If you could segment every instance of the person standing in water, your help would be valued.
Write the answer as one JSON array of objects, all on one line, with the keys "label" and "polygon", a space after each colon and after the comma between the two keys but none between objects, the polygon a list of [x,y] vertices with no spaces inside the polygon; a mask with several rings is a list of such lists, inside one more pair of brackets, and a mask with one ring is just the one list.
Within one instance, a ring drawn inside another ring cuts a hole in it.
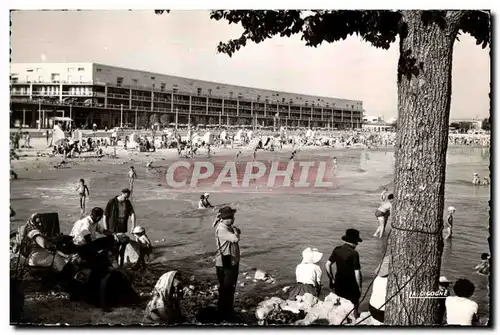
[{"label": "person standing in water", "polygon": [[381,196],[382,203],[376,211],[375,214],[379,223],[379,226],[376,231],[373,237],[377,237],[382,238],[382,237],[384,233],[387,222],[390,215],[390,211],[392,208],[393,194],[389,194],[385,200],[385,189]]},{"label": "person standing in water", "polygon": [[76,190],[78,192],[80,200],[79,201],[80,203],[81,215],[83,215],[85,211],[85,205],[86,197],[91,195],[90,194],[89,189],[85,183],[84,179],[80,179],[79,184]]},{"label": "person standing in water", "polygon": [[456,210],[453,206],[449,206],[451,207],[448,207],[448,214],[445,225],[445,229],[446,235],[444,239],[446,240],[452,236],[453,220],[453,214],[454,214]]},{"label": "person standing in water", "polygon": [[134,183],[137,178],[137,175],[135,170],[133,166],[131,166],[129,172],[128,171],[129,188],[131,192],[133,191],[133,187]]}]

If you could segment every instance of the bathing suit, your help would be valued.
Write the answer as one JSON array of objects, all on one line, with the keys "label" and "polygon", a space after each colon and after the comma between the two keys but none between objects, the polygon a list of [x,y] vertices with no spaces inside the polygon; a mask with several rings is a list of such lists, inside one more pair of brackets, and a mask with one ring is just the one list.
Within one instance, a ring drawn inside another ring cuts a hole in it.
[{"label": "bathing suit", "polygon": [[[392,206],[390,203],[384,203],[376,210],[375,215],[377,217],[389,217],[390,215],[390,210]],[[383,211],[384,210],[386,211]]]}]

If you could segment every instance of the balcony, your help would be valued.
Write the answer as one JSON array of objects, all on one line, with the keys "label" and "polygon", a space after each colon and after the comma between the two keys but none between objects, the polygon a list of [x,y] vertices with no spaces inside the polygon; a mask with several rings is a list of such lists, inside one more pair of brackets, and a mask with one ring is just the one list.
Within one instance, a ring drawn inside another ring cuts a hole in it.
[{"label": "balcony", "polygon": [[107,97],[110,98],[120,99],[124,99],[129,100],[129,95],[121,94],[108,93]]},{"label": "balcony", "polygon": [[142,96],[132,95],[131,98],[132,100],[139,101],[151,101],[151,96]]}]

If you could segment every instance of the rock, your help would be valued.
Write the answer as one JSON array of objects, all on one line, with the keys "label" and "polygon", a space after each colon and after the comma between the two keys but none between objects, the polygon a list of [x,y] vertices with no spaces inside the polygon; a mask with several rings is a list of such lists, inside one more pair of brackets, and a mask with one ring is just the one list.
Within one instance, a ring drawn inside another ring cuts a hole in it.
[{"label": "rock", "polygon": [[262,270],[258,269],[257,269],[255,273],[254,278],[257,280],[265,280],[268,276],[266,272]]}]

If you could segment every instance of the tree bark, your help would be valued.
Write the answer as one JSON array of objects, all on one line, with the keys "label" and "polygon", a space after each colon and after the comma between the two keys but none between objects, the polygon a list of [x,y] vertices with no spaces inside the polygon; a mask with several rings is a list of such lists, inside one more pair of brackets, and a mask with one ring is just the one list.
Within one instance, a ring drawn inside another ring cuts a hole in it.
[{"label": "tree bark", "polygon": [[395,185],[392,226],[388,252],[392,255],[386,300],[396,294],[386,305],[385,324],[392,325],[427,325],[436,324],[438,320],[438,299],[415,299],[410,297],[428,291],[437,292],[443,246],[442,236],[446,159],[451,91],[452,61],[453,47],[457,32],[459,12],[447,12],[441,21],[425,22],[422,18],[422,11],[403,11],[400,36],[400,57],[398,71],[398,113],[395,155]]}]

